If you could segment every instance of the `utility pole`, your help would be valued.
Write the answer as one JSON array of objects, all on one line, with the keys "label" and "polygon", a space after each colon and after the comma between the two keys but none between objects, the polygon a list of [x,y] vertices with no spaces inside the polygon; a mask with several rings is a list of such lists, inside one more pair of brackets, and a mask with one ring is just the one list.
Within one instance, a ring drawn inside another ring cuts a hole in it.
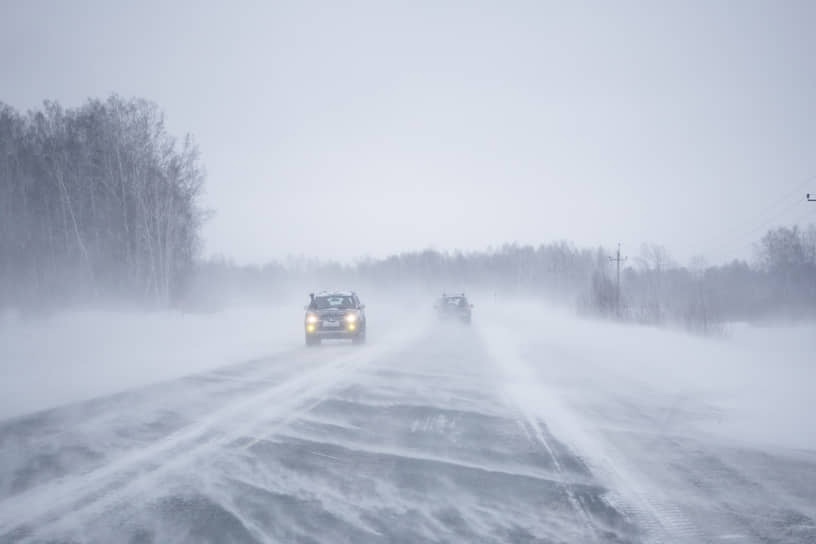
[{"label": "utility pole", "polygon": [[616,313],[617,317],[620,317],[620,268],[621,262],[625,262],[628,258],[628,257],[621,258],[620,249],[620,243],[618,243],[617,248],[616,257],[608,257],[609,261],[616,263]]}]

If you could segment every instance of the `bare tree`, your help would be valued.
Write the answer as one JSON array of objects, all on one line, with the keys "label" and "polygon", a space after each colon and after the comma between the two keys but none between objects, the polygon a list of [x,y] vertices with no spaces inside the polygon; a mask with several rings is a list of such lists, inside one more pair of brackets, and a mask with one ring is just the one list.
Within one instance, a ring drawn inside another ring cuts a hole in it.
[{"label": "bare tree", "polygon": [[23,115],[0,103],[0,258],[1,304],[32,304],[36,299],[52,304],[94,299],[103,296],[147,298],[157,304],[167,304],[189,278],[198,245],[198,232],[203,216],[198,203],[204,176],[197,150],[189,137],[180,145],[167,133],[161,111],[152,103],[113,96],[104,101],[92,100],[80,108],[67,110],[53,102],[46,102],[41,110]]}]

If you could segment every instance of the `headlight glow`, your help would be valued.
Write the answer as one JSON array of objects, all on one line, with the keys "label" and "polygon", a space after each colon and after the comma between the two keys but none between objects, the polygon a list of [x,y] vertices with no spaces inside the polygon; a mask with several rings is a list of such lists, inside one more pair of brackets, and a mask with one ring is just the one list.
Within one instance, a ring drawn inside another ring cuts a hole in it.
[{"label": "headlight glow", "polygon": [[345,321],[348,323],[355,323],[357,320],[357,315],[355,314],[347,314],[345,317]]},{"label": "headlight glow", "polygon": [[318,322],[318,318],[316,315],[312,314],[308,314],[306,320],[306,322],[310,324],[314,324]]}]

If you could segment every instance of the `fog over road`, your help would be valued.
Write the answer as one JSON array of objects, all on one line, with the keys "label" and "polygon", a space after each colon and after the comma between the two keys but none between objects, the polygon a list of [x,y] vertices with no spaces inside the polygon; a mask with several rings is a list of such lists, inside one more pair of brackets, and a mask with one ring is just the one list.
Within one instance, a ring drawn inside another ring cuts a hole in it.
[{"label": "fog over road", "polygon": [[667,396],[641,381],[558,341],[556,332],[527,335],[502,314],[494,320],[476,319],[472,327],[433,324],[372,328],[366,347],[334,343],[315,348],[298,348],[145,387],[0,422],[0,542],[655,542],[678,543],[721,542],[816,543],[816,452],[805,449],[752,446],[705,431],[695,425],[722,417],[702,396]]}]

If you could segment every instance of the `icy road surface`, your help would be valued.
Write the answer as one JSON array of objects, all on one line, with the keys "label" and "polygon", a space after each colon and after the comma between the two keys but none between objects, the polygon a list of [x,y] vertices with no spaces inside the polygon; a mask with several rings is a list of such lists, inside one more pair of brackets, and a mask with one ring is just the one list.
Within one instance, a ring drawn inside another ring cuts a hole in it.
[{"label": "icy road surface", "polygon": [[812,449],[753,444],[712,431],[724,413],[702,393],[673,395],[607,365],[602,357],[587,359],[570,351],[571,340],[543,330],[535,339],[512,328],[476,323],[470,328],[454,326],[382,330],[364,347],[336,344],[293,350],[0,422],[0,542],[516,542],[815,543],[816,539],[816,454]]}]

